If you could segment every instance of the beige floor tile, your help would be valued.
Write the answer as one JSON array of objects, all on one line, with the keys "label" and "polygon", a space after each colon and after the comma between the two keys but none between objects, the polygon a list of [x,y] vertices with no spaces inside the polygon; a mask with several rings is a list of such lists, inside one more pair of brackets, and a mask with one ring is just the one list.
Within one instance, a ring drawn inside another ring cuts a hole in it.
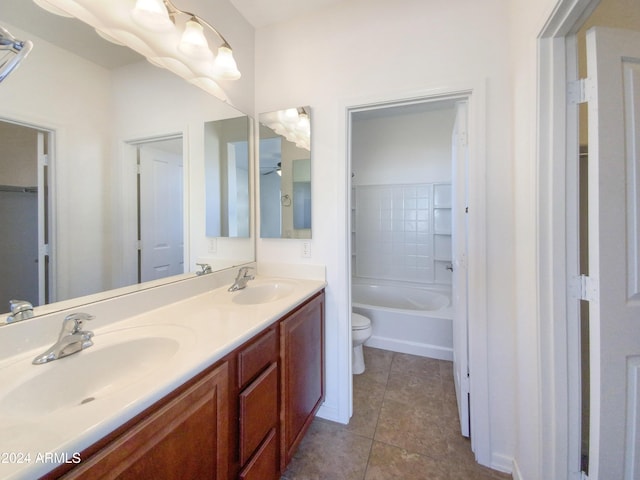
[{"label": "beige floor tile", "polygon": [[385,399],[390,399],[410,405],[423,403],[429,401],[437,401],[442,402],[444,398],[444,391],[442,382],[438,376],[427,376],[415,374],[408,374],[392,372],[387,383],[387,387],[385,395]]},{"label": "beige floor tile", "polygon": [[405,375],[416,375],[421,377],[440,378],[440,360],[400,353],[394,353],[393,360],[391,367],[391,375],[398,373]]},{"label": "beige floor tile", "polygon": [[451,362],[431,359],[365,347],[365,374],[353,376],[354,393],[354,413],[348,426],[318,419],[314,421],[287,470],[283,475],[283,480],[508,480],[512,476],[477,465],[468,440],[460,434],[459,422]]},{"label": "beige floor tile", "polygon": [[288,480],[363,480],[371,446],[372,440],[352,433],[344,429],[342,425],[317,419],[312,424],[282,478]]},{"label": "beige floor tile", "polygon": [[374,439],[409,451],[432,457],[443,457],[449,453],[449,439],[448,430],[442,426],[438,420],[438,415],[433,408],[419,405],[408,405],[402,402],[391,400],[385,398],[379,417]]},{"label": "beige floor tile", "polygon": [[348,425],[343,428],[352,432],[372,439],[374,435],[385,393],[385,385],[378,382],[374,378],[359,376],[354,379],[353,402],[353,414]]},{"label": "beige floor tile", "polygon": [[374,442],[372,449],[370,458],[365,477],[365,480],[393,480],[397,479],[408,480],[450,480],[446,467],[434,459],[396,447],[379,442]]},{"label": "beige floor tile", "polygon": [[358,375],[354,375],[354,381],[362,377],[369,378],[386,385],[394,355],[394,353],[386,350],[364,347],[365,371],[363,374]]}]

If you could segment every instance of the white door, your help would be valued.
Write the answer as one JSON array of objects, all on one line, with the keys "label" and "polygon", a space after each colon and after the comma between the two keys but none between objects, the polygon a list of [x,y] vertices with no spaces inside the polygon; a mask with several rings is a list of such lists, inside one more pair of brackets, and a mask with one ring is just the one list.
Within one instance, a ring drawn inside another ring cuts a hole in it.
[{"label": "white door", "polygon": [[469,437],[470,433],[469,401],[468,352],[467,272],[467,171],[468,158],[467,125],[467,102],[457,102],[456,109],[456,116],[452,138],[452,183],[453,187],[452,236],[452,298],[454,309],[453,329],[454,359],[454,380],[462,435]]},{"label": "white door", "polygon": [[640,33],[597,27],[587,34],[587,57],[590,92],[588,96],[589,134],[589,273],[591,281],[586,283],[593,295],[590,302],[591,412],[589,478],[601,480],[618,479],[632,480],[640,478]]},{"label": "white door", "polygon": [[140,268],[140,278],[142,282],[179,274],[184,272],[183,211],[183,168],[182,155],[166,151],[147,144],[139,146],[140,156],[140,241],[141,245]]}]

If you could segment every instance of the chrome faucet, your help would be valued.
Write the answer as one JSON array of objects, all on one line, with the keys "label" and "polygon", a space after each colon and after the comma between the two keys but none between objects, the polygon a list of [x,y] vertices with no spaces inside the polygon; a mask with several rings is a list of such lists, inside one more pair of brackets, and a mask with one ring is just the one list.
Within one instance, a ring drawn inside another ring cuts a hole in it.
[{"label": "chrome faucet", "polygon": [[83,328],[85,321],[92,320],[94,316],[84,313],[74,313],[65,317],[59,337],[56,343],[46,351],[35,358],[32,363],[36,365],[42,364],[65,357],[80,351],[93,345],[92,338],[94,334],[90,331],[84,331]]},{"label": "chrome faucet", "polygon": [[250,267],[241,267],[238,272],[237,276],[234,282],[228,289],[229,292],[232,292],[243,289],[246,287],[249,280],[253,280],[255,277],[249,273],[254,268]]},{"label": "chrome faucet", "polygon": [[196,272],[196,275],[200,276],[203,275],[207,274],[212,273],[212,269],[211,265],[204,263],[196,263],[197,266],[201,267],[201,270]]},{"label": "chrome faucet", "polygon": [[10,300],[9,302],[11,314],[6,320],[6,323],[12,323],[24,320],[33,317],[33,305],[27,301],[19,300]]}]

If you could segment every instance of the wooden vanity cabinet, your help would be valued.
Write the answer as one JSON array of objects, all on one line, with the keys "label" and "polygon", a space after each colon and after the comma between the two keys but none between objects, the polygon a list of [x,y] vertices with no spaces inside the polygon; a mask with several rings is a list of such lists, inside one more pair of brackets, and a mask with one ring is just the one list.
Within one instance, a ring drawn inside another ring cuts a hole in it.
[{"label": "wooden vanity cabinet", "polygon": [[229,387],[228,363],[224,362],[153,413],[136,424],[61,478],[68,479],[130,479],[134,480],[155,478],[169,480],[196,479],[229,480],[228,457],[228,423]]},{"label": "wooden vanity cabinet", "polygon": [[324,360],[324,290],[313,297],[200,374],[122,426],[81,453],[82,463],[78,465],[64,464],[45,475],[44,479],[85,479],[242,480],[278,480],[289,462],[324,398],[323,364]]},{"label": "wooden vanity cabinet", "polygon": [[313,419],[324,398],[324,290],[287,316],[280,322],[281,399],[281,466],[282,472],[286,468]]}]

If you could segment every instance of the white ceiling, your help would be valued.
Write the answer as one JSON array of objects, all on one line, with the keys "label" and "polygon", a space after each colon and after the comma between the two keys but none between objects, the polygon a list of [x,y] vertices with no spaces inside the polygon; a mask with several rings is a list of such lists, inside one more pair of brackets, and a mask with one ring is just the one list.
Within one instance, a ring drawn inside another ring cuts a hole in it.
[{"label": "white ceiling", "polygon": [[239,12],[256,28],[264,27],[264,26],[289,20],[303,14],[322,9],[334,4],[346,1],[347,0],[230,0]]}]

